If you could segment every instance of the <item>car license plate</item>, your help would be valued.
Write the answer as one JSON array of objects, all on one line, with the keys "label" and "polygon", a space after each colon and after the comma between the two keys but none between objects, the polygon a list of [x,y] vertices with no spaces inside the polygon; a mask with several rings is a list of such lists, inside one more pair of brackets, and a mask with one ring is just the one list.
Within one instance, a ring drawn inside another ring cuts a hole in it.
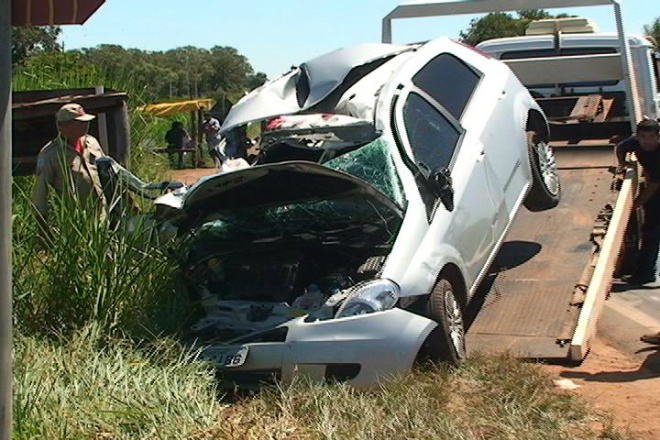
[{"label": "car license plate", "polygon": [[248,346],[242,346],[241,348],[224,351],[213,351],[209,353],[214,362],[220,367],[227,367],[227,368],[240,366],[244,364],[247,358],[248,352]]}]

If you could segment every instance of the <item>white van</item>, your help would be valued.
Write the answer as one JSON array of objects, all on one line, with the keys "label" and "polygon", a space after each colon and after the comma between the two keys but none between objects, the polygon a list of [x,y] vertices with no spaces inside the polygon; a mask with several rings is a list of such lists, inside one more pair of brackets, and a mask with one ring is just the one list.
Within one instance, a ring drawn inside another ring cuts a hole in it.
[{"label": "white van", "polygon": [[[562,101],[558,98],[600,95],[611,108],[599,121],[605,124],[598,127],[603,135],[629,132],[631,110],[625,98],[626,90],[620,60],[620,42],[616,33],[589,33],[584,30],[573,33],[555,32],[549,25],[549,34],[495,39],[479,43],[478,49],[508,64],[542,105],[550,119],[562,120],[568,117],[574,108],[575,101]],[[642,36],[628,35],[630,48],[635,90],[642,114],[651,118],[660,118],[660,92],[658,88],[660,81],[659,57],[649,40]],[[561,138],[562,133],[556,133]]]}]

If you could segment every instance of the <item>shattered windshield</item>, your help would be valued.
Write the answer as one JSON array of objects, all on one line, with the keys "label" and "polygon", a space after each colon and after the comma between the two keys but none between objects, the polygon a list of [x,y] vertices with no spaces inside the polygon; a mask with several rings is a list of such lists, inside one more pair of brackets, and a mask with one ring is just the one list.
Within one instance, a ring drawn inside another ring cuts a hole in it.
[{"label": "shattered windshield", "polygon": [[400,207],[405,207],[406,202],[404,196],[401,183],[391,156],[389,144],[382,136],[364,146],[335,158],[324,163],[326,167],[347,173],[368,183],[386,195]]}]

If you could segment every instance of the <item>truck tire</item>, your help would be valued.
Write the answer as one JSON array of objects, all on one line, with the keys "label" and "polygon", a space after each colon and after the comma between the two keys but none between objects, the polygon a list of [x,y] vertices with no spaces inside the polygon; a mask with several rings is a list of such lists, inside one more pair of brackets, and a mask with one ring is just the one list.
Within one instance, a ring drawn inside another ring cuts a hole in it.
[{"label": "truck tire", "polygon": [[533,212],[546,210],[557,206],[561,197],[561,187],[555,158],[551,148],[546,141],[541,140],[536,132],[531,131],[527,133],[529,159],[532,173],[532,186],[524,201],[525,208]]},{"label": "truck tire", "polygon": [[433,361],[446,362],[457,367],[464,361],[466,352],[465,343],[465,331],[463,317],[463,306],[456,291],[457,283],[441,275],[428,298],[426,314],[430,318],[437,322],[438,326],[430,333],[426,341],[425,354]]}]

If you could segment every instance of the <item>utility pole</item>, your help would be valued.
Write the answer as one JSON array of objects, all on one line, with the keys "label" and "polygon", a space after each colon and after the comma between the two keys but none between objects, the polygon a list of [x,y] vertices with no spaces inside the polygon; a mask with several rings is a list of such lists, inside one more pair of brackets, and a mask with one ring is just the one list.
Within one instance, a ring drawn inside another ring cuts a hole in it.
[{"label": "utility pole", "polygon": [[11,54],[11,0],[0,0],[0,440],[10,440],[12,435],[12,298],[11,263],[11,197],[12,173],[11,164],[12,152],[11,143],[12,139],[11,132],[11,77],[12,73]]}]

